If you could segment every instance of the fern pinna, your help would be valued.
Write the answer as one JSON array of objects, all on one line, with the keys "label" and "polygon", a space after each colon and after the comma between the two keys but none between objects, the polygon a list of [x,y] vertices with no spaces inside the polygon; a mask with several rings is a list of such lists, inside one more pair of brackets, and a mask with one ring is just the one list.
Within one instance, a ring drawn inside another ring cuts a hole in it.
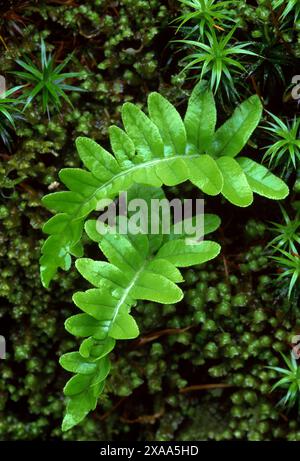
[{"label": "fern pinna", "polygon": [[[66,329],[73,335],[84,338],[79,351],[66,354],[61,358],[61,365],[74,374],[63,390],[68,398],[67,410],[62,429],[67,430],[82,421],[89,411],[93,410],[102,391],[110,366],[108,356],[117,339],[130,339],[138,336],[138,328],[130,312],[131,307],[140,299],[164,303],[177,303],[184,295],[177,284],[183,280],[178,268],[203,263],[217,256],[221,248],[216,242],[206,241],[192,245],[187,243],[184,235],[157,236],[145,235],[124,235],[109,232],[101,236],[96,232],[94,220],[85,222],[88,215],[97,208],[99,200],[107,198],[113,199],[122,191],[130,190],[136,183],[158,190],[162,185],[173,186],[189,180],[206,195],[222,195],[233,204],[243,207],[252,204],[254,192],[272,199],[283,199],[289,192],[284,182],[269,172],[267,168],[246,157],[237,157],[259,122],[262,111],[261,101],[254,95],[237,107],[233,114],[223,125],[216,129],[216,109],[212,92],[202,83],[198,83],[190,98],[184,120],[170,103],[158,93],[151,93],[148,99],[149,118],[136,105],[125,103],[122,110],[122,117],[125,131],[116,126],[110,127],[109,134],[113,155],[88,138],[79,138],[76,142],[78,153],[86,169],[63,169],[60,173],[60,178],[70,191],[52,193],[43,198],[43,202],[50,209],[58,213],[44,225],[44,232],[50,235],[42,247],[41,266],[41,282],[47,287],[59,268],[66,270],[70,268],[72,255],[77,258],[76,265],[78,270],[95,288],[74,294],[74,302],[82,312],[66,320]],[[90,238],[97,241],[108,262],[90,260],[83,257],[82,235],[84,228]],[[204,227],[207,233],[216,227],[208,225]],[[148,192],[141,192],[143,198]]]}]

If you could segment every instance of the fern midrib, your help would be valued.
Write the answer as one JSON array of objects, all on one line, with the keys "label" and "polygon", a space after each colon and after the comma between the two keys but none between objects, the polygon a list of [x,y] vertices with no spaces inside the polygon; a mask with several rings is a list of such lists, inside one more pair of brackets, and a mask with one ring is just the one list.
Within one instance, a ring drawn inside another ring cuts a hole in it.
[{"label": "fern midrib", "polygon": [[[191,155],[176,155],[164,158],[160,158],[146,162],[136,165],[129,169],[121,171],[121,172],[115,175],[108,181],[95,190],[91,196],[83,201],[76,213],[71,214],[67,214],[69,218],[65,223],[64,227],[57,235],[63,235],[64,230],[68,227],[69,223],[80,220],[85,218],[89,213],[87,213],[83,216],[77,217],[80,210],[85,205],[93,199],[101,190],[106,188],[110,184],[117,180],[119,178],[128,174],[132,174],[133,172],[146,167],[165,162],[171,161],[175,159],[196,158],[201,157],[202,154],[193,154]],[[50,234],[49,238],[55,234]],[[71,246],[76,245],[77,241]],[[69,242],[65,243],[69,245]]]},{"label": "fern midrib", "polygon": [[[144,269],[148,261],[147,258],[142,265],[137,272],[136,272],[128,286],[124,291],[114,310],[114,314],[112,319],[111,322],[111,326],[109,330],[111,329],[115,321],[120,309],[122,305],[126,300],[129,295],[139,276]],[[107,337],[109,336],[107,333]]]},{"label": "fern midrib", "polygon": [[[88,203],[103,189],[104,189],[119,178],[123,176],[129,175],[140,169],[146,168],[148,166],[153,166],[153,165],[171,161],[175,159],[196,158],[200,157],[202,154],[195,154],[191,155],[178,155],[162,158],[160,158],[139,164],[127,170],[122,171],[116,175],[104,184],[97,188],[90,197],[84,200],[76,214],[70,215],[71,221],[74,221],[78,219],[82,219],[84,217],[76,218],[76,216],[82,207]],[[75,215],[74,219],[71,217]]]},{"label": "fern midrib", "polygon": [[[135,274],[127,287],[124,291],[123,294],[117,303],[115,309],[114,308],[114,313],[110,323],[110,326],[107,333],[105,337],[105,339],[101,340],[101,342],[105,342],[109,337],[109,333],[115,321],[120,309],[121,308],[123,304],[129,296],[131,291],[137,280],[139,276],[144,269],[148,261],[147,258],[139,269]],[[98,371],[99,364],[98,365],[98,366],[94,373],[91,376],[91,381]],[[98,382],[91,384],[90,382],[89,387],[95,387],[98,383],[103,381],[98,381]],[[99,358],[99,363],[100,363],[101,358],[100,360]]]}]

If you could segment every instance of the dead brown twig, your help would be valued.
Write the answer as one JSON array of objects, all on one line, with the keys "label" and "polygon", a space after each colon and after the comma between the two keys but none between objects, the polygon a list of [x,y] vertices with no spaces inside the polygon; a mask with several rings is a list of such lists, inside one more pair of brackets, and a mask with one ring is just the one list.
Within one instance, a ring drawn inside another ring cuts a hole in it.
[{"label": "dead brown twig", "polygon": [[110,409],[105,413],[103,415],[99,415],[95,414],[95,418],[99,420],[99,421],[103,421],[112,413],[129,397],[123,397]]},{"label": "dead brown twig", "polygon": [[150,334],[140,338],[136,341],[133,343],[135,343],[135,347],[139,347],[144,345],[161,337],[161,336],[170,335],[180,334],[185,332],[189,330],[195,326],[187,326],[189,327],[174,329],[166,329],[151,333]]},{"label": "dead brown twig", "polygon": [[211,390],[215,389],[230,388],[235,386],[229,384],[223,383],[215,383],[213,384],[206,384],[194,385],[190,386],[180,389],[179,393],[185,393],[193,391],[204,390]]},{"label": "dead brown twig", "polygon": [[155,423],[157,419],[161,418],[162,415],[163,417],[164,411],[165,410],[161,410],[161,411],[156,413],[152,415],[142,415],[134,419],[129,419],[125,417],[122,417],[120,418],[122,422],[129,424],[137,424],[135,423],[144,424],[153,424]]}]

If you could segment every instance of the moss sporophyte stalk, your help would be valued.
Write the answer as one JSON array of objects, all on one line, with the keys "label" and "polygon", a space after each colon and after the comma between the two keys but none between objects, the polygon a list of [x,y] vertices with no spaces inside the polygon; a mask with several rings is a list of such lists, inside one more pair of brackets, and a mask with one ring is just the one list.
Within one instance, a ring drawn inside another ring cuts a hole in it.
[{"label": "moss sporophyte stalk", "polygon": [[6,353],[6,341],[4,336],[0,335],[0,359],[5,359]]}]

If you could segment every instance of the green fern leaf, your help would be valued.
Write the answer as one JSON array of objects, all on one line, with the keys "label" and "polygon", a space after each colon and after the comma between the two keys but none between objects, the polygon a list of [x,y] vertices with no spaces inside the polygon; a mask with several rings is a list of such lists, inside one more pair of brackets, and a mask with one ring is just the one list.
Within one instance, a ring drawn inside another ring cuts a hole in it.
[{"label": "green fern leaf", "polygon": [[177,284],[183,280],[177,266],[183,267],[208,261],[218,255],[220,247],[217,243],[205,241],[195,245],[188,245],[184,239],[173,240],[164,244],[158,252],[152,254],[147,235],[123,235],[108,233],[100,239],[99,247],[109,262],[91,260],[86,258],[76,260],[76,266],[81,275],[95,287],[84,292],[75,293],[73,297],[74,302],[83,313],[70,317],[65,324],[67,331],[76,336],[86,338],[79,351],[64,354],[59,361],[65,369],[77,374],[69,380],[64,389],[64,393],[68,399],[67,410],[63,423],[63,430],[69,429],[84,419],[88,412],[95,408],[99,396],[104,388],[104,383],[109,371],[110,364],[107,357],[114,345],[114,340],[125,340],[134,338],[140,333],[130,311],[138,300],[147,300],[162,303],[176,303],[182,299],[183,294]]},{"label": "green fern leaf", "polygon": [[185,127],[180,115],[172,104],[170,103],[158,93],[151,93],[148,98],[148,105],[150,117],[151,119],[158,128],[164,144],[164,156],[175,155],[182,155],[185,153],[187,140]]},{"label": "green fern leaf", "polygon": [[233,204],[241,207],[247,207],[252,203],[253,199],[253,194],[251,188],[248,183],[246,176],[238,162],[233,158],[224,156],[217,159],[217,163],[222,173],[223,178],[224,182],[222,190],[222,194]]},{"label": "green fern leaf", "polygon": [[245,101],[236,108],[233,114],[214,134],[211,144],[208,149],[209,153],[214,156],[224,156],[235,157],[242,149],[246,144],[261,119],[263,107],[258,96],[254,95]]},{"label": "green fern leaf", "polygon": [[283,199],[289,194],[289,190],[286,184],[281,180],[273,174],[265,167],[263,165],[259,164],[248,158],[244,157],[239,157],[237,161],[241,167],[245,174],[249,185],[253,192],[268,198],[278,200]]},{"label": "green fern leaf", "polygon": [[79,256],[82,252],[81,239],[85,218],[98,207],[99,201],[109,198],[114,199],[120,191],[127,191],[135,184],[143,184],[156,187],[177,185],[188,180],[205,193],[209,195],[223,194],[228,200],[239,206],[248,206],[252,201],[252,191],[271,198],[284,198],[287,192],[285,184],[279,179],[266,182],[262,175],[256,172],[255,177],[251,176],[253,169],[244,170],[243,165],[229,160],[236,156],[246,143],[261,117],[261,103],[256,96],[250,98],[238,107],[231,118],[213,134],[215,123],[215,106],[212,94],[202,85],[197,85],[191,97],[184,122],[174,107],[157,92],[150,95],[148,100],[150,119],[139,108],[130,103],[123,104],[122,117],[126,133],[118,127],[111,127],[109,134],[114,156],[90,139],[78,138],[76,142],[78,153],[84,165],[89,171],[75,168],[62,170],[60,174],[61,181],[68,187],[69,191],[51,193],[43,198],[43,202],[46,207],[58,214],[49,220],[44,227],[44,231],[49,237],[42,248],[41,267],[41,277],[43,285],[47,287],[59,267],[67,271],[71,264],[71,256]]},{"label": "green fern leaf", "polygon": [[207,83],[203,81],[197,84],[194,89],[189,100],[187,111],[185,115],[184,122],[187,134],[187,140],[191,147],[191,152],[204,153],[212,142],[216,124],[216,108],[212,91],[207,88]]}]

